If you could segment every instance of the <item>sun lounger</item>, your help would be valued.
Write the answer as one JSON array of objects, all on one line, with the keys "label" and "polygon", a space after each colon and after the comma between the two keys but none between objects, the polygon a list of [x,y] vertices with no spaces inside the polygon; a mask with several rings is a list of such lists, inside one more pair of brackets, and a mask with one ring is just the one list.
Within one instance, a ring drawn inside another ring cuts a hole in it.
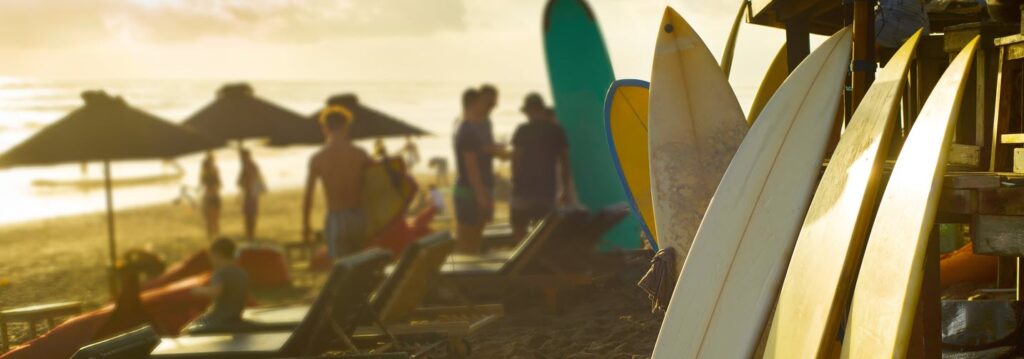
[{"label": "sun lounger", "polygon": [[[508,291],[510,285],[526,285],[541,289],[549,305],[556,311],[560,309],[559,294],[566,289],[591,284],[603,278],[587,270],[579,270],[563,265],[567,257],[583,255],[594,250],[597,240],[584,237],[598,237],[617,222],[600,226],[589,225],[591,216],[585,211],[564,209],[555,211],[542,221],[515,250],[506,261],[477,261],[449,262],[444,265],[441,276],[443,284],[448,288],[453,288],[467,297],[482,290],[492,293]],[[585,228],[593,228],[601,233],[591,233]],[[584,248],[590,242],[590,248]]]},{"label": "sun lounger", "polygon": [[[600,262],[595,256],[595,250],[603,235],[629,215],[629,209],[623,206],[610,206],[596,212],[592,215],[587,215],[580,210],[562,210],[561,214],[556,213],[552,215],[573,216],[573,219],[558,223],[562,228],[550,236],[550,240],[545,238],[534,258],[558,258],[551,264],[557,264],[564,271],[583,271],[594,266],[595,262]],[[521,248],[537,245],[541,234],[547,233],[540,230],[543,225],[553,225],[542,221],[533,232],[521,241],[517,247],[507,250],[492,251],[477,255],[463,254],[452,254],[447,260],[446,264],[507,262]]]},{"label": "sun lounger", "polygon": [[560,271],[567,272],[581,272],[596,269],[615,267],[608,264],[608,256],[602,256],[596,251],[604,235],[630,215],[630,209],[624,205],[617,205],[603,208],[592,215],[590,220],[582,231],[548,251],[542,252],[545,256],[541,261],[547,261],[547,265],[557,265]]},{"label": "sun lounger", "polygon": [[102,341],[83,347],[77,351],[70,359],[117,359],[144,358],[159,344],[160,340],[159,336],[153,328],[147,325],[142,327]]},{"label": "sun lounger", "polygon": [[373,313],[368,300],[374,288],[378,286],[383,275],[383,268],[390,259],[390,254],[385,250],[373,249],[340,260],[335,263],[324,287],[297,327],[292,331],[279,331],[260,333],[251,333],[188,335],[175,338],[163,338],[150,357],[155,358],[269,358],[319,355],[330,349],[357,350],[351,339],[359,322],[368,313]]},{"label": "sun lounger", "polygon": [[[390,335],[399,338],[411,336],[419,337],[424,334],[440,334],[450,349],[463,350],[463,338],[502,316],[503,309],[502,305],[480,305],[461,307],[417,308],[435,282],[442,264],[454,247],[454,242],[447,232],[440,232],[409,245],[391,273],[372,297],[371,304],[381,323],[385,326],[386,332],[372,326],[364,326],[357,329],[354,336],[355,341]],[[248,309],[242,314],[247,324],[238,331],[257,332],[271,330],[287,330],[296,327],[310,309],[309,305],[294,305],[292,306]]]}]

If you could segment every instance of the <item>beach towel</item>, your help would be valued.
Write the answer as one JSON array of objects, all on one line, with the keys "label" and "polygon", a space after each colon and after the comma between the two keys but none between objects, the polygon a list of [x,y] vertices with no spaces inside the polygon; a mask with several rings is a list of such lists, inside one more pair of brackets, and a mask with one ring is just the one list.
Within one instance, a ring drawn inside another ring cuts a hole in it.
[{"label": "beach towel", "polygon": [[672,248],[666,248],[658,251],[651,260],[651,265],[647,273],[638,281],[638,286],[646,292],[652,305],[652,312],[665,311],[672,296],[676,280],[674,273],[675,253]]},{"label": "beach towel", "polygon": [[955,251],[942,256],[940,260],[940,282],[943,289],[959,283],[983,283],[994,282],[996,278],[998,262],[998,257],[985,255],[980,255],[973,253],[973,243],[969,243]]}]

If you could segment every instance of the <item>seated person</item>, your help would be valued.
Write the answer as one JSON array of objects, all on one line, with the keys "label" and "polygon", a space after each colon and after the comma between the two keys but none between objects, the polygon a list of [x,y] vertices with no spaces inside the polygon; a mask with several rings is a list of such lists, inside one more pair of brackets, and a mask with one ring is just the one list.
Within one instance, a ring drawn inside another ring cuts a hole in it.
[{"label": "seated person", "polygon": [[247,300],[248,294],[249,279],[247,273],[239,266],[235,262],[236,245],[232,240],[222,237],[213,242],[210,246],[208,253],[213,269],[211,280],[208,286],[194,288],[191,294],[210,298],[212,305],[207,311],[186,328],[184,332],[192,332],[214,330],[221,328],[231,328],[242,324],[242,313]]}]

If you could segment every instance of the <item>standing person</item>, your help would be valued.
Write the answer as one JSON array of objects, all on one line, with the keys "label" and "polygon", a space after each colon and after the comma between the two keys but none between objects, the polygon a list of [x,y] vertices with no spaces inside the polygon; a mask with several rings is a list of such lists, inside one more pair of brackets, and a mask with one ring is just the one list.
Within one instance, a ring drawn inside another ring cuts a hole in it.
[{"label": "standing person", "polygon": [[493,112],[495,110],[498,103],[498,91],[495,86],[488,84],[482,84],[479,91],[481,98],[484,103],[485,111],[483,115],[486,122],[490,125]]},{"label": "standing person", "polygon": [[327,141],[323,148],[312,156],[310,161],[303,202],[302,217],[303,239],[309,241],[311,232],[309,218],[316,184],[319,179],[323,187],[328,210],[325,220],[324,233],[328,248],[328,255],[332,260],[352,254],[362,249],[366,241],[365,219],[361,207],[361,198],[366,170],[372,162],[368,154],[351,143],[348,137],[349,126],[353,119],[352,114],[348,109],[340,106],[330,106],[321,113],[320,122]]},{"label": "standing person", "polygon": [[418,147],[411,136],[406,136],[406,143],[401,151],[403,155],[406,167],[411,174],[413,168],[420,160],[420,153]]},{"label": "standing person", "polygon": [[480,88],[479,92],[483,107],[482,111],[483,123],[485,127],[485,132],[487,140],[490,145],[490,150],[493,155],[500,159],[507,159],[508,155],[505,146],[496,144],[495,137],[493,131],[493,124],[492,117],[498,103],[498,91],[496,87],[490,84],[482,84]]},{"label": "standing person", "polygon": [[241,170],[237,182],[240,189],[242,200],[242,210],[244,217],[245,231],[246,239],[250,241],[254,240],[258,214],[259,204],[259,197],[266,192],[266,185],[264,179],[258,166],[253,159],[250,151],[246,149],[240,149]]},{"label": "standing person", "polygon": [[[518,241],[525,237],[528,225],[543,218],[556,208],[556,197],[562,206],[568,203],[568,194],[572,181],[569,167],[567,138],[563,129],[556,123],[550,120],[549,111],[540,95],[533,93],[526,97],[521,111],[527,116],[528,122],[519,126],[515,131],[512,138],[512,196],[510,206],[510,220],[513,231],[513,238]],[[559,186],[563,190],[558,193]]]},{"label": "standing person", "polygon": [[202,199],[202,211],[206,226],[206,231],[209,239],[216,238],[220,232],[219,219],[220,221],[221,203],[220,190],[222,185],[218,168],[216,164],[212,151],[207,152],[202,162],[200,174],[200,186],[203,192]]},{"label": "standing person", "polygon": [[388,152],[386,146],[384,142],[381,138],[377,138],[374,143],[374,157],[378,160],[385,160],[388,156]]},{"label": "standing person", "polygon": [[428,162],[428,167],[434,169],[435,175],[435,185],[439,187],[445,187],[449,186],[448,169],[448,163],[446,159],[442,157],[432,157]]},{"label": "standing person", "polygon": [[485,224],[493,219],[494,204],[493,199],[494,180],[493,161],[495,149],[486,116],[488,104],[482,96],[480,91],[470,89],[465,91],[462,97],[463,113],[454,137],[454,148],[456,156],[456,184],[453,192],[457,227],[457,251],[465,253],[480,253],[482,234]]},{"label": "standing person", "polygon": [[211,298],[212,304],[206,313],[202,315],[189,325],[185,332],[216,331],[233,328],[242,323],[242,315],[248,296],[249,279],[247,273],[235,263],[236,244],[231,240],[226,238],[219,238],[211,244],[208,250],[208,254],[213,270],[209,286],[193,288],[191,293],[196,296]]}]

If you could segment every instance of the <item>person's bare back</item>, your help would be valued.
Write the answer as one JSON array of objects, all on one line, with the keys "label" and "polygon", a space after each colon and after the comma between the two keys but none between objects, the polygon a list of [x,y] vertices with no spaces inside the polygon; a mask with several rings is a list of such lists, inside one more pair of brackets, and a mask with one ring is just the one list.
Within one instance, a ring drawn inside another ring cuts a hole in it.
[{"label": "person's bare back", "polygon": [[363,183],[366,169],[370,163],[370,158],[363,150],[347,142],[337,142],[326,146],[313,156],[310,163],[310,170],[312,174],[320,179],[325,195],[328,208],[331,212],[354,209],[358,209],[361,205],[361,195],[363,188]]}]

